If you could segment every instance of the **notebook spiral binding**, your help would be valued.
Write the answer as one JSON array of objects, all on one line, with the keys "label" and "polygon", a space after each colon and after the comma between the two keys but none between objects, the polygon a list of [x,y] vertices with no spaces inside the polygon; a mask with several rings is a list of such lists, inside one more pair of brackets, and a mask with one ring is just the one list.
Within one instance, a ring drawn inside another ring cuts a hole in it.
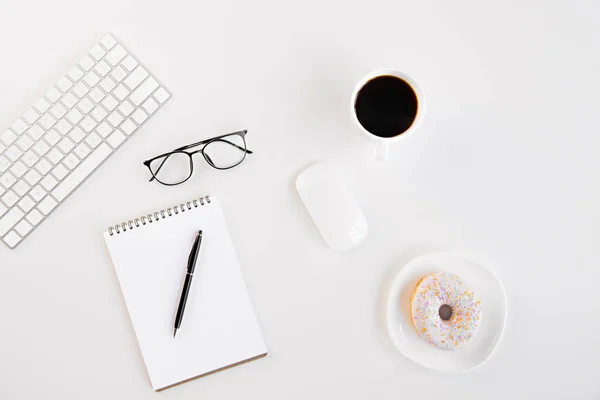
[{"label": "notebook spiral binding", "polygon": [[141,226],[158,221],[189,210],[211,203],[210,196],[206,196],[171,207],[131,220],[109,227],[108,232],[110,236],[123,233],[128,230],[132,230]]}]

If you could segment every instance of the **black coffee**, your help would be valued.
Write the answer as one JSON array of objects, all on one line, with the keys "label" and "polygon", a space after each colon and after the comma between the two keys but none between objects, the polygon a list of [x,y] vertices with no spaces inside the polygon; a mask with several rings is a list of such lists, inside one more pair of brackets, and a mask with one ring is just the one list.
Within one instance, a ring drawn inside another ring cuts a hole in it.
[{"label": "black coffee", "polygon": [[418,102],[416,94],[410,85],[400,78],[385,75],[377,77],[367,82],[359,91],[355,103],[355,110],[358,120],[365,129],[374,135],[387,138],[397,136],[408,130],[414,121],[418,110]]}]

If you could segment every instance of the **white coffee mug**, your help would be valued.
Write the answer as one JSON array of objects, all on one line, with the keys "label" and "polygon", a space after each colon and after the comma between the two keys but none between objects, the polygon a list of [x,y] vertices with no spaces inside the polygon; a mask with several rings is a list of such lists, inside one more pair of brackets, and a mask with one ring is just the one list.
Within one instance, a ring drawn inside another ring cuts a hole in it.
[{"label": "white coffee mug", "polygon": [[[419,127],[425,112],[425,100],[420,89],[414,80],[406,74],[395,70],[387,69],[381,69],[369,73],[358,82],[353,92],[351,100],[351,111],[353,119],[363,134],[374,143],[375,147],[376,160],[387,160],[389,153],[389,147],[391,143],[398,141],[410,134]],[[413,90],[417,99],[417,112],[411,125],[405,130],[392,137],[379,137],[365,129],[358,119],[355,108],[357,96],[361,89],[370,81],[380,76],[392,76],[400,79],[407,83]]]}]

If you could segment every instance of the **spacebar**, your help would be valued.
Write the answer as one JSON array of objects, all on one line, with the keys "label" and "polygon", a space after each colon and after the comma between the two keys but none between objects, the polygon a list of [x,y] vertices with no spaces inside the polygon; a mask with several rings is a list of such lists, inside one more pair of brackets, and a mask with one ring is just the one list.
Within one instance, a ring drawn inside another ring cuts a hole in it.
[{"label": "spacebar", "polygon": [[70,175],[55,188],[52,194],[58,201],[62,201],[67,196],[110,154],[112,150],[107,144],[102,143],[94,152],[90,154],[88,158],[81,163]]}]

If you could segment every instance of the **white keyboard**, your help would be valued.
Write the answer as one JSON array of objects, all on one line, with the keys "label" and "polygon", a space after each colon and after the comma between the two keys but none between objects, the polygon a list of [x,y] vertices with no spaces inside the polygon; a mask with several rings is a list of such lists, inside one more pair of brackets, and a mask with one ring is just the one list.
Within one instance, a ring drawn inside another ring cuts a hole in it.
[{"label": "white keyboard", "polygon": [[0,134],[0,238],[9,248],[15,248],[105,160],[150,118],[172,95],[112,35],[107,35],[96,45],[43,96],[4,132]]}]

